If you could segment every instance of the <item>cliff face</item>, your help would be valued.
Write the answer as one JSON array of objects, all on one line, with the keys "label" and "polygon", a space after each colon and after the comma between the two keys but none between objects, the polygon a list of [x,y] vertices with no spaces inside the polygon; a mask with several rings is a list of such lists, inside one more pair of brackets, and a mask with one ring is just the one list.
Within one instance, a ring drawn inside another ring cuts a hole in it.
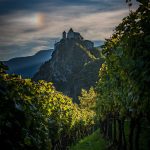
[{"label": "cliff face", "polygon": [[103,61],[97,58],[100,54],[99,49],[93,48],[89,51],[86,46],[82,40],[68,39],[63,39],[58,43],[57,44],[54,52],[52,55],[52,59],[47,62],[40,67],[40,69],[35,75],[33,79],[37,81],[41,79],[44,80],[53,82],[56,89],[71,97],[73,97],[76,102],[77,102],[78,97],[82,88],[88,89],[91,87],[90,86],[94,85],[97,79],[99,69]]}]

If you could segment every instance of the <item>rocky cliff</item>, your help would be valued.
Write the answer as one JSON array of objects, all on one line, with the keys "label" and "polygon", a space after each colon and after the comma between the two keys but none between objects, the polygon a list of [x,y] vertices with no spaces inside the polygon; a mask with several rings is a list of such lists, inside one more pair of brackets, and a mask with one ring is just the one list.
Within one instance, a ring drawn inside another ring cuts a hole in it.
[{"label": "rocky cliff", "polygon": [[40,79],[53,82],[56,89],[71,97],[77,102],[78,97],[80,94],[82,88],[87,89],[94,85],[98,77],[98,75],[99,69],[102,63],[102,60],[98,57],[100,57],[100,51],[97,49],[93,47],[92,49],[88,49],[86,45],[84,40],[74,39],[63,39],[55,45],[55,50],[53,54],[52,55],[52,59],[47,62],[40,67],[40,69],[35,75],[33,79],[36,80],[40,80]]}]

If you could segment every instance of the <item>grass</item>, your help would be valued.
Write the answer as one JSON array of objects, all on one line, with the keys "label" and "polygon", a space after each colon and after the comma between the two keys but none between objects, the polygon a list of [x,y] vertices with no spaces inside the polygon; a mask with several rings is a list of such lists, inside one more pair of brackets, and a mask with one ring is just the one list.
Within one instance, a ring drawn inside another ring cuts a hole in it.
[{"label": "grass", "polygon": [[70,150],[105,150],[106,148],[106,142],[100,135],[100,131],[98,130],[96,131],[92,134],[79,141],[78,143],[70,148]]},{"label": "grass", "polygon": [[[109,142],[105,142],[107,141],[105,140],[101,137],[100,132],[98,129],[97,131],[96,131],[92,134],[79,141],[77,144],[72,146],[69,150],[105,150],[107,147]],[[149,150],[150,148],[150,128],[149,123],[144,120],[142,122],[140,138],[139,145],[140,143],[139,147],[140,145],[140,150]],[[127,148],[129,145],[129,140],[128,142],[129,134],[129,121],[126,121],[125,124],[125,134],[127,142]],[[118,136],[118,132],[117,130],[117,134]]]}]

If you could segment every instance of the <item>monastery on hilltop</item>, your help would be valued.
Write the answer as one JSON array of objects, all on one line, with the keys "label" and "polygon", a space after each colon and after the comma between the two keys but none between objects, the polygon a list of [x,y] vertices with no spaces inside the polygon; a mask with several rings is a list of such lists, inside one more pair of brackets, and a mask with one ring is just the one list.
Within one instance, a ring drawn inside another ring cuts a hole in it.
[{"label": "monastery on hilltop", "polygon": [[83,37],[79,34],[81,33],[75,32],[74,32],[72,28],[71,28],[67,34],[64,30],[63,35],[63,39],[67,39],[65,38],[70,39],[83,40]]},{"label": "monastery on hilltop", "polygon": [[72,28],[70,28],[70,29],[67,34],[65,30],[62,34],[62,40],[61,38],[60,42],[55,43],[55,45],[54,49],[58,48],[56,47],[60,45],[61,41],[72,40],[80,42],[82,42],[83,45],[88,49],[92,49],[94,47],[94,43],[93,42],[88,40],[84,40],[84,39],[79,32],[74,32]]}]

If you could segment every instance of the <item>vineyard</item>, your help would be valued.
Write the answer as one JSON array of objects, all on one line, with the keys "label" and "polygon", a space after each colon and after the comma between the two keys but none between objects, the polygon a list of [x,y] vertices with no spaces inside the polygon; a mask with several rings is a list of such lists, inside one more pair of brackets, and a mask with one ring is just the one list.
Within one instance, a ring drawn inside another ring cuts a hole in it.
[{"label": "vineyard", "polygon": [[80,108],[77,104],[73,104],[71,99],[61,93],[57,92],[51,83],[47,83],[43,81],[40,81],[37,83],[32,82],[30,79],[23,79],[19,76],[13,75],[8,75],[4,73],[3,66],[1,65],[0,91],[1,97],[0,109],[1,113],[0,119],[1,138],[1,142],[6,149],[66,149],[68,145],[75,142],[78,139],[82,137],[91,132],[94,122],[93,120],[95,115],[94,111],[90,111]]},{"label": "vineyard", "polygon": [[[141,127],[144,126],[144,130],[148,130],[146,131],[149,132],[150,118],[149,119],[150,113],[150,87],[149,89],[150,81],[150,17],[150,11],[148,1],[144,1],[135,12],[131,12],[130,15],[123,19],[121,24],[117,26],[115,31],[111,38],[106,41],[103,47],[103,51],[102,51],[105,62],[100,69],[99,80],[96,87],[96,90],[98,94],[97,99],[96,108],[97,116],[101,123],[100,125],[104,136],[111,140],[114,145],[119,149],[123,150],[128,149],[132,150],[133,149],[137,150],[141,149],[139,142],[140,142],[140,135]],[[125,125],[129,123],[129,134],[125,132]],[[150,138],[146,139],[148,144]],[[147,149],[149,147],[147,144]],[[126,137],[126,133],[128,136]]]},{"label": "vineyard", "polygon": [[13,150],[64,150],[69,149],[71,145],[73,145],[86,136],[91,134],[99,127],[102,137],[109,142],[107,148],[111,150],[115,149],[120,150],[148,150],[150,146],[150,86],[150,9],[149,0],[141,0],[138,9],[134,12],[130,12],[129,16],[125,17],[122,21],[116,28],[111,38],[106,40],[102,48],[102,53],[101,57],[105,60],[99,72],[99,79],[94,87],[91,87],[88,91],[83,89],[81,95],[79,98],[80,103],[78,104],[73,103],[71,98],[68,97],[57,91],[51,82],[47,82],[42,80],[35,82],[30,79],[22,79],[22,77],[17,75],[9,75],[5,73],[8,68],[1,63],[0,66],[0,148],[4,147],[4,149]]}]

